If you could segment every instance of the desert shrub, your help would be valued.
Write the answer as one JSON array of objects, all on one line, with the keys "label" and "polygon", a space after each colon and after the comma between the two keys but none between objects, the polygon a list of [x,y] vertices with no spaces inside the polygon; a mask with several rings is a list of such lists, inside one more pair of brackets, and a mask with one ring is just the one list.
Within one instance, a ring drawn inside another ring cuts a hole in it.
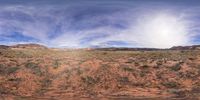
[{"label": "desert shrub", "polygon": [[185,94],[189,94],[187,92],[189,91],[178,89],[169,89],[168,92],[174,94],[178,97],[185,97],[187,95]]},{"label": "desert shrub", "polygon": [[20,51],[21,52],[15,52],[15,57],[23,57],[21,58],[29,57],[25,54],[23,53],[25,52]]},{"label": "desert shrub", "polygon": [[156,76],[158,79],[162,79],[162,75],[164,75],[160,72],[158,72],[157,71]]},{"label": "desert shrub", "polygon": [[188,71],[184,72],[179,72],[178,75],[179,77],[184,78],[193,78],[199,74],[197,73],[196,73],[193,71]]},{"label": "desert shrub", "polygon": [[41,76],[43,74],[40,68],[39,67],[34,69],[33,73],[39,76]]},{"label": "desert shrub", "polygon": [[178,88],[180,84],[176,82],[172,81],[168,81],[170,82],[166,82],[162,83],[162,85],[168,88]]},{"label": "desert shrub", "polygon": [[18,67],[10,67],[6,69],[7,73],[6,71],[7,74],[11,74],[15,72],[20,68]]},{"label": "desert shrub", "polygon": [[7,94],[8,92],[9,91],[5,88],[0,86],[0,94],[2,95],[3,94]]},{"label": "desert shrub", "polygon": [[25,65],[26,68],[33,69],[38,67],[38,64],[31,62],[27,62]]},{"label": "desert shrub", "polygon": [[149,66],[145,64],[146,65],[142,65],[141,68],[146,69],[150,67],[151,66]]},{"label": "desert shrub", "polygon": [[20,68],[18,67],[8,67],[1,64],[0,65],[0,74],[7,75],[11,74],[15,72]]},{"label": "desert shrub", "polygon": [[140,77],[144,77],[146,74],[143,70],[142,72],[141,70]]},{"label": "desert shrub", "polygon": [[139,75],[141,76],[139,77],[142,77],[147,76],[145,75],[149,72],[146,70],[142,70]]},{"label": "desert shrub", "polygon": [[8,81],[14,81],[18,82],[22,80],[21,78],[9,78]]},{"label": "desert shrub", "polygon": [[199,74],[194,72],[196,71],[186,71],[186,77],[189,78],[193,78]]},{"label": "desert shrub", "polygon": [[53,68],[56,69],[60,66],[59,60],[55,59],[57,60],[54,60],[53,64]]},{"label": "desert shrub", "polygon": [[178,72],[177,75],[181,78],[186,78],[185,75],[185,73],[183,72]]},{"label": "desert shrub", "polygon": [[129,81],[128,77],[120,77],[119,80],[121,83],[128,83]]},{"label": "desert shrub", "polygon": [[162,61],[158,61],[156,62],[157,66],[161,66],[163,62]]},{"label": "desert shrub", "polygon": [[76,70],[77,75],[81,75],[83,72],[83,68],[82,70],[79,66]]},{"label": "desert shrub", "polygon": [[135,62],[135,66],[139,66],[140,64],[137,62]]},{"label": "desert shrub", "polygon": [[0,64],[0,74],[4,74],[3,73],[5,69],[3,64]]},{"label": "desert shrub", "polygon": [[0,68],[3,68],[5,66],[2,64],[0,64]]},{"label": "desert shrub", "polygon": [[135,61],[133,59],[129,59],[124,63],[133,63]]},{"label": "desert shrub", "polygon": [[17,60],[15,59],[10,59],[11,62],[13,62],[17,63]]},{"label": "desert shrub", "polygon": [[11,58],[24,58],[29,57],[22,51],[16,51],[12,50],[8,50],[4,52],[3,55],[4,57]]},{"label": "desert shrub", "polygon": [[129,67],[123,67],[124,72],[125,71],[129,71],[130,72],[134,71],[134,69]]},{"label": "desert shrub", "polygon": [[200,86],[195,86],[197,87],[192,87],[192,88],[191,92],[194,93],[200,93]]},{"label": "desert shrub", "polygon": [[140,87],[144,87],[145,85],[145,83],[143,82],[136,82],[132,83],[133,86]]},{"label": "desert shrub", "polygon": [[50,85],[52,81],[53,80],[47,79],[49,78],[44,78],[41,82],[43,87],[46,87]]},{"label": "desert shrub", "polygon": [[32,70],[34,72],[32,73],[40,76],[42,75],[42,71],[40,69],[39,65],[36,63],[31,62],[27,62],[25,65],[25,67]]},{"label": "desert shrub", "polygon": [[171,70],[175,71],[179,71],[181,68],[181,67],[180,63],[177,63],[177,64],[171,67]]},{"label": "desert shrub", "polygon": [[195,58],[194,57],[190,57],[187,59],[191,60],[195,60]]},{"label": "desert shrub", "polygon": [[49,78],[45,78],[39,82],[41,82],[41,88],[36,91],[38,94],[43,95],[47,90],[47,89],[51,84],[52,80],[49,79]]},{"label": "desert shrub", "polygon": [[96,83],[97,82],[94,78],[89,76],[84,76],[86,77],[81,77],[82,81],[88,85],[92,85]]},{"label": "desert shrub", "polygon": [[107,52],[103,52],[103,55],[107,55],[108,53]]},{"label": "desert shrub", "polygon": [[181,50],[180,53],[185,53],[187,51]]},{"label": "desert shrub", "polygon": [[102,64],[100,68],[99,69],[99,70],[104,71],[109,71],[111,67],[110,65],[106,64]]}]

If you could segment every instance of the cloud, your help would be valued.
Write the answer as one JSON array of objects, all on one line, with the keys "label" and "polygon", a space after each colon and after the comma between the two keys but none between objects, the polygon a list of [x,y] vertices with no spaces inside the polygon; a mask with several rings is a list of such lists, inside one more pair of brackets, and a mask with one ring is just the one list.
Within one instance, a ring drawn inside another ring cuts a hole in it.
[{"label": "cloud", "polygon": [[[137,44],[141,44],[139,45],[145,47],[164,48],[168,48],[171,47],[175,45],[186,45],[190,43],[189,38],[190,40],[189,33],[189,32],[187,28],[187,23],[183,21],[185,20],[178,17],[180,16],[174,16],[167,13],[159,13],[153,14],[151,13],[150,15],[146,15],[138,18],[138,20],[130,29],[126,30],[122,33],[121,34],[126,36],[118,36],[121,37],[128,37],[125,39],[132,41],[130,40],[134,40]],[[127,33],[129,34],[126,34]]]},{"label": "cloud", "polygon": [[[165,3],[159,2],[136,2],[133,5],[131,1],[121,2],[112,2],[114,1],[106,2],[96,2],[98,1],[90,2],[81,2],[86,5],[75,4],[74,2],[54,4],[52,2],[48,4],[42,3],[42,5],[37,2],[32,4],[28,3],[28,6],[24,4],[19,4],[11,5],[7,4],[0,7],[0,43],[6,43],[8,44],[26,42],[33,42],[45,44],[51,47],[74,47],[74,48],[91,47],[144,47],[167,48],[176,45],[187,45],[191,44],[198,43],[198,39],[194,37],[199,36],[198,32],[200,31],[199,24],[196,22],[200,21],[198,11],[199,5],[192,7],[186,8],[186,6],[182,4],[169,5]],[[14,33],[19,33],[18,38],[13,38]],[[28,39],[31,41],[26,41]]]}]

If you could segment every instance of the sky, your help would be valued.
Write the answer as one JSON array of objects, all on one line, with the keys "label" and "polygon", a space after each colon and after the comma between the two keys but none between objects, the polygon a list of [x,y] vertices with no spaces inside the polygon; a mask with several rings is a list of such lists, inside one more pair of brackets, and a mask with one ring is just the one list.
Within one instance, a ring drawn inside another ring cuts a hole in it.
[{"label": "sky", "polygon": [[64,48],[77,48],[100,47],[127,47],[132,48],[136,47],[155,48],[169,48],[173,46],[179,46],[200,44],[200,0],[0,0],[0,44],[5,45],[10,45],[26,43],[36,43],[45,45],[49,47]]}]

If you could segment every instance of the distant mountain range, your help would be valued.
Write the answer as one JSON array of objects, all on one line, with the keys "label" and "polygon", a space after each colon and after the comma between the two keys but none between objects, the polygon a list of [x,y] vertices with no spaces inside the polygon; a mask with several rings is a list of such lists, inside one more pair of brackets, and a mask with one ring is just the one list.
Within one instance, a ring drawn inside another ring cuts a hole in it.
[{"label": "distant mountain range", "polygon": [[18,44],[16,45],[10,46],[13,48],[26,48],[39,49],[45,49],[49,48],[43,45],[37,44]]},{"label": "distant mountain range", "polygon": [[200,45],[193,45],[191,46],[175,46],[169,49],[176,50],[200,50]]},{"label": "distant mountain range", "polygon": [[[124,47],[117,48],[115,47],[101,48],[96,47],[98,48],[87,48],[84,50],[101,50],[112,51],[116,51],[120,50],[125,51],[136,51],[140,50],[145,51],[162,50],[200,50],[200,45],[194,45],[190,46],[175,46],[168,49],[152,48],[122,48]],[[47,49],[49,48],[43,45],[37,44],[18,44],[16,45],[9,46],[5,45],[0,45],[0,49],[16,48],[20,48],[31,49]]]},{"label": "distant mountain range", "polygon": [[2,49],[15,48],[20,48],[33,49],[47,49],[49,48],[43,45],[37,44],[18,44],[16,45],[9,46],[5,45],[0,45],[1,50]]}]

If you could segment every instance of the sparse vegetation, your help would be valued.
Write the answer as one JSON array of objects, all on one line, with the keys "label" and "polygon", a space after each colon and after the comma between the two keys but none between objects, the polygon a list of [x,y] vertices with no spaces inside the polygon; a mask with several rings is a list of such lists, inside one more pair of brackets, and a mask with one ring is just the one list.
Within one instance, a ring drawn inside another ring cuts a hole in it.
[{"label": "sparse vegetation", "polygon": [[38,64],[36,63],[31,62],[27,62],[25,65],[25,67],[30,69],[34,69],[38,67]]},{"label": "sparse vegetation", "polygon": [[12,81],[19,82],[23,80],[20,78],[9,78],[8,81]]},{"label": "sparse vegetation", "polygon": [[19,69],[21,68],[17,67],[9,67],[2,64],[0,64],[0,74],[4,75],[8,75],[14,73]]},{"label": "sparse vegetation", "polygon": [[163,64],[162,61],[160,61],[160,60],[156,62],[157,66],[161,66]]},{"label": "sparse vegetation", "polygon": [[8,90],[5,88],[0,86],[0,93],[1,95],[6,94],[8,94]]},{"label": "sparse vegetation", "polygon": [[177,89],[171,89],[167,91],[172,94],[174,94],[176,95],[176,97],[183,98],[187,96],[188,91],[187,90]]},{"label": "sparse vegetation", "polygon": [[171,70],[175,71],[179,71],[181,68],[181,67],[180,63],[179,63],[175,64],[175,65],[171,67]]},{"label": "sparse vegetation", "polygon": [[[180,52],[175,50],[173,51],[168,50],[164,51],[146,51],[142,52],[136,51],[109,51],[93,50],[89,51],[85,50],[57,50],[41,49],[39,50],[23,49],[21,50],[9,50],[1,51],[0,60],[0,93],[3,94],[25,96],[34,96],[32,95],[41,96],[51,96],[52,94],[56,96],[68,94],[76,94],[82,96],[89,95],[89,96],[93,95],[104,94],[109,95],[120,91],[119,95],[126,95],[135,96],[144,94],[148,96],[151,94],[160,96],[165,95],[164,93],[166,90],[167,95],[174,95],[182,97],[186,96],[191,93],[198,93],[198,80],[200,69],[199,64],[199,60],[200,55],[199,51],[188,51]],[[187,91],[191,89],[191,91]]]},{"label": "sparse vegetation", "polygon": [[135,69],[128,67],[123,67],[123,70],[126,71],[132,72],[136,70]]},{"label": "sparse vegetation", "polygon": [[174,81],[170,81],[168,82],[161,83],[166,87],[169,88],[178,88],[180,84]]},{"label": "sparse vegetation", "polygon": [[146,65],[142,65],[141,68],[144,69],[149,68],[149,66],[145,64]]},{"label": "sparse vegetation", "polygon": [[60,66],[59,60],[57,59],[55,60],[54,60],[53,64],[53,68],[56,69]]},{"label": "sparse vegetation", "polygon": [[30,69],[33,73],[34,74],[39,75],[37,76],[41,76],[43,74],[38,64],[36,63],[31,62],[27,62],[25,65],[26,68]]},{"label": "sparse vegetation", "polygon": [[82,81],[88,85],[93,85],[97,82],[93,77],[87,76],[83,76],[85,77],[81,77]]},{"label": "sparse vegetation", "polygon": [[128,77],[120,77],[119,80],[120,83],[123,84],[127,84],[129,81]]},{"label": "sparse vegetation", "polygon": [[20,67],[10,67],[6,69],[8,71],[5,73],[10,74],[16,72],[19,68]]},{"label": "sparse vegetation", "polygon": [[142,77],[146,76],[146,75],[148,72],[148,70],[144,70],[140,71],[140,77]]}]

